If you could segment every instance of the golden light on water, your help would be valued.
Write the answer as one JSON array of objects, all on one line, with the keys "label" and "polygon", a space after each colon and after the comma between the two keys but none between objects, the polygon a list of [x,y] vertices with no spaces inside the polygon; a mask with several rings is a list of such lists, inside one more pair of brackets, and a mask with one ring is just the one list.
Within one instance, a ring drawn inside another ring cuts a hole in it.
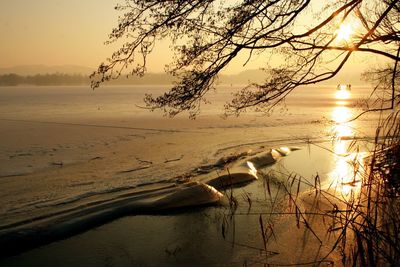
[{"label": "golden light on water", "polygon": [[329,175],[331,182],[331,186],[333,186],[342,197],[349,198],[360,192],[361,182],[361,174],[358,170],[361,165],[362,159],[362,155],[359,153],[351,153],[348,150],[351,140],[354,136],[353,125],[351,119],[354,115],[351,109],[346,106],[347,102],[342,100],[350,99],[352,93],[348,90],[340,90],[340,87],[335,96],[337,106],[334,107],[331,114],[333,124],[332,128],[333,134],[336,138],[333,144],[333,150],[335,154],[334,159],[334,165],[332,170]]},{"label": "golden light on water", "polygon": [[351,122],[348,121],[351,119],[352,114],[351,110],[348,107],[344,106],[337,106],[333,109],[332,114],[332,119],[334,123],[333,128],[332,128],[334,136],[338,138],[339,139],[345,137],[350,137],[354,135],[352,128]]},{"label": "golden light on water", "polygon": [[333,169],[330,174],[331,182],[332,185],[340,195],[347,199],[355,195],[360,191],[361,187],[362,172],[359,167],[363,165],[363,153],[352,153],[346,156],[339,155],[335,156],[335,165]]},{"label": "golden light on water", "polygon": [[351,95],[350,91],[346,90],[338,90],[336,93],[336,99],[341,100],[345,100],[349,99]]},{"label": "golden light on water", "polygon": [[351,112],[349,108],[345,106],[338,106],[334,108],[332,112],[332,117],[333,121],[337,124],[342,124],[350,120],[351,118]]}]

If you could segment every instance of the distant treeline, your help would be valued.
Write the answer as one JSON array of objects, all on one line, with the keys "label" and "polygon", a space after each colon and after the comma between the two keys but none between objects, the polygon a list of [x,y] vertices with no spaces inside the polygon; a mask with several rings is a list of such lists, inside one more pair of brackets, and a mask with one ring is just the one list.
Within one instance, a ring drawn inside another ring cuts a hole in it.
[{"label": "distant treeline", "polygon": [[15,74],[8,74],[0,75],[0,86],[7,86],[28,85],[46,86],[55,85],[86,85],[90,84],[88,76],[77,74],[73,75],[56,73],[54,74],[39,74],[31,76],[23,76]]},{"label": "distant treeline", "polygon": [[[74,74],[68,74],[56,73],[54,74],[40,74],[29,76],[24,76],[16,74],[6,74],[0,75],[0,86],[14,86],[23,85],[46,86],[69,85],[90,85],[90,79],[88,75]],[[142,77],[137,77],[135,76],[127,78],[126,76],[121,76],[119,79],[108,82],[105,84],[116,85],[124,85],[159,84],[170,84],[173,82],[173,78],[168,75],[160,73],[150,73]]]},{"label": "distant treeline", "polygon": [[[81,85],[88,86],[90,85],[90,80],[89,75],[77,74],[68,74],[57,72],[59,73],[47,74],[40,74],[27,76],[15,74],[0,74],[0,86],[15,86],[22,85],[45,86],[77,86]],[[117,79],[104,83],[104,85],[168,85],[172,84],[175,78],[173,76],[163,73],[146,73],[143,77],[122,75]],[[231,75],[219,75],[218,84],[233,85],[233,84],[238,85],[248,84],[254,82],[260,83],[264,82],[268,75],[263,70],[247,70],[240,73]],[[360,75],[351,75],[345,73],[344,77],[337,77],[329,81],[330,85],[335,85],[339,83],[348,83],[365,85],[365,82],[360,81]]]}]

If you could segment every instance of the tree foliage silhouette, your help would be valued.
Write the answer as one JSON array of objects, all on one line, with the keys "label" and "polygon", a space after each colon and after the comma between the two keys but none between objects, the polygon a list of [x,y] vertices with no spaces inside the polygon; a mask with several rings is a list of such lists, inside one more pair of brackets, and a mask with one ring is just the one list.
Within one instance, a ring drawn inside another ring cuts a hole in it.
[{"label": "tree foliage silhouette", "polygon": [[[174,61],[166,68],[168,72],[176,77],[177,81],[169,91],[160,96],[145,95],[145,104],[150,109],[162,109],[171,116],[186,110],[193,117],[199,113],[201,104],[207,92],[214,88],[219,73],[241,54],[245,54],[249,60],[256,55],[259,57],[271,53],[279,53],[286,60],[279,66],[270,67],[267,61],[265,68],[265,82],[257,84],[250,84],[235,93],[232,101],[225,105],[227,114],[239,114],[249,108],[268,111],[283,100],[291,92],[299,86],[313,84],[330,79],[342,70],[352,54],[357,53],[373,54],[383,57],[388,64],[385,68],[371,70],[369,77],[374,78],[377,85],[391,91],[389,108],[393,107],[398,101],[397,84],[398,77],[399,43],[400,4],[398,0],[356,0],[324,1],[323,6],[318,13],[312,12],[313,4],[311,0],[248,0],[228,1],[206,0],[129,0],[115,8],[123,13],[116,28],[110,33],[108,44],[124,39],[124,44],[91,76],[93,89],[98,87],[102,82],[117,78],[126,71],[132,75],[145,75],[148,55],[154,50],[157,42],[166,38],[171,40],[171,47],[175,53]],[[359,26],[349,40],[340,40],[337,29],[344,24]],[[312,20],[304,18],[314,16]]]}]

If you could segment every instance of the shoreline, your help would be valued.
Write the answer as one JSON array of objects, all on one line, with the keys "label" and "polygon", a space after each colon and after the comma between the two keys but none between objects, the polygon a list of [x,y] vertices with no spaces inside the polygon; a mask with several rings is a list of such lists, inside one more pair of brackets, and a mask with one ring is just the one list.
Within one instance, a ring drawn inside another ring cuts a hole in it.
[{"label": "shoreline", "polygon": [[[236,219],[226,221],[230,223],[225,225],[225,238],[221,238],[221,227],[213,235],[218,234],[213,238],[218,238],[218,245],[226,244],[227,248],[222,250],[225,251],[221,260],[226,260],[225,264],[231,265],[229,263],[237,257],[228,259],[227,249],[232,239],[235,249],[241,251],[239,254],[252,255],[254,261],[259,260],[266,256],[269,260],[269,264],[294,263],[302,259],[306,262],[316,255],[313,255],[319,245],[310,234],[306,235],[308,240],[301,253],[293,247],[293,241],[299,242],[300,246],[307,229],[302,226],[299,230],[296,226],[295,213],[288,209],[284,195],[280,190],[279,184],[286,180],[270,180],[271,200],[264,199],[264,196],[266,188],[265,181],[259,179],[254,182],[241,187],[235,187],[233,192],[238,202],[233,215]],[[0,267],[3,263],[9,266],[15,266],[11,263],[16,263],[25,258],[29,261],[31,256],[43,253],[48,254],[46,251],[54,249],[58,247],[63,247],[63,251],[68,248],[70,243],[81,242],[82,238],[86,239],[89,235],[91,240],[95,236],[102,235],[105,230],[110,236],[117,235],[119,231],[125,231],[120,224],[125,224],[130,222],[137,227],[139,227],[136,221],[140,221],[146,218],[158,218],[161,224],[164,220],[164,226],[170,229],[171,220],[182,218],[195,218],[199,216],[203,213],[210,214],[208,216],[219,218],[216,222],[209,224],[211,226],[222,219],[222,223],[232,211],[229,204],[224,204],[228,206],[201,205],[196,208],[187,208],[169,209],[153,213],[144,212],[140,214],[126,210],[117,217],[111,216],[109,221],[104,221],[100,224],[90,224],[90,220],[86,222],[86,231],[76,231],[74,236],[62,236],[62,240],[42,246],[36,248],[13,257],[7,257],[0,261]],[[260,255],[256,256],[254,248],[246,248],[246,246],[255,247],[263,252],[263,247],[258,224],[259,216],[262,216],[265,222],[269,221],[274,224],[275,235],[278,237],[278,241],[270,241],[267,250]],[[149,266],[156,266],[165,261],[169,264],[165,266],[175,266],[176,262],[172,265],[171,259],[176,258],[186,257],[185,250],[181,245],[169,245],[164,253],[159,260],[144,262],[139,261],[138,264]],[[304,153],[308,153],[304,147],[302,150],[296,151],[283,158],[283,164],[280,168],[281,162],[275,167],[267,167],[267,170],[277,169],[278,172],[281,168],[286,169],[291,163],[285,160],[297,161]],[[146,225],[139,226],[143,229],[144,234],[155,226],[155,221],[151,221]],[[243,190],[252,196],[253,205],[249,203],[244,198],[242,199]],[[323,233],[325,228],[318,226],[320,222],[314,222],[313,227],[316,227],[319,233]],[[326,261],[328,263],[333,261],[340,262],[333,253]],[[186,232],[192,227],[198,227],[184,224],[180,230]],[[135,237],[139,232],[135,231],[129,234],[130,239]],[[247,234],[255,235],[255,240],[248,239]],[[312,150],[315,157],[320,158],[319,152]],[[231,189],[226,189],[225,195],[230,195]],[[301,195],[308,196],[309,191],[304,191]],[[171,257],[167,251],[177,254]],[[326,252],[327,246],[324,247],[322,251]],[[78,257],[77,260],[82,262],[82,258]],[[249,233],[242,236],[243,231]],[[107,229],[113,229],[112,234]],[[162,249],[155,245],[157,250]],[[89,256],[84,262],[91,259]],[[183,265],[179,264],[177,266],[185,266],[185,262]],[[44,240],[42,234],[40,240]],[[121,242],[125,239],[121,239],[117,242]],[[153,237],[148,236],[151,241]],[[175,191],[174,186],[171,191]],[[251,226],[246,224],[251,222]],[[211,238],[208,234],[206,238]],[[199,240],[195,242],[205,242]],[[28,244],[24,242],[18,244]],[[148,251],[143,253],[147,255]],[[171,189],[167,187],[167,191]],[[287,246],[291,246],[290,250]],[[240,264],[232,264],[235,266]],[[140,249],[135,247],[135,250]]]},{"label": "shoreline", "polygon": [[[162,218],[165,216],[189,216],[199,210],[211,212],[216,209],[224,213],[232,209],[229,199],[226,200],[232,190],[230,185],[226,188],[221,188],[219,192],[224,192],[225,196],[222,206],[218,208],[220,202],[214,200],[208,203],[201,203],[198,205],[178,206],[166,208],[158,207],[154,206],[154,203],[166,196],[170,195],[179,191],[179,188],[186,187],[192,182],[186,182],[178,184],[164,184],[164,188],[158,188],[159,185],[145,185],[141,188],[144,192],[147,188],[149,190],[145,193],[141,192],[134,193],[124,192],[127,198],[117,197],[110,202],[106,202],[101,206],[94,207],[92,215],[87,213],[88,210],[76,210],[81,215],[75,214],[68,220],[56,219],[54,224],[46,225],[39,227],[35,227],[37,232],[21,231],[29,235],[14,235],[4,236],[0,239],[7,244],[1,254],[5,261],[21,258],[32,253],[50,248],[54,245],[61,245],[69,240],[75,240],[87,235],[98,229],[106,228],[125,220],[136,217],[140,218],[148,216],[153,216]],[[285,194],[272,201],[272,206],[263,201],[258,204],[247,203],[245,199],[241,200],[237,197],[239,203],[233,214],[235,216],[239,215],[243,219],[247,216],[253,217],[258,216],[277,217],[282,219],[273,219],[279,226],[274,230],[281,233],[279,238],[281,241],[270,247],[271,251],[280,251],[286,243],[293,239],[293,233],[289,230],[296,228],[297,236],[308,229],[300,230],[295,227],[294,212],[290,211],[287,216],[285,211],[288,207],[281,202]],[[286,170],[290,167],[293,161],[303,158],[302,154],[307,153],[305,146],[304,149],[288,154],[289,151],[284,149],[279,152],[271,150],[266,158],[265,152],[260,154],[255,152],[247,154],[238,155],[231,159],[228,157],[223,160],[231,160],[230,164],[236,166],[241,165],[249,159],[251,159],[255,162],[260,159],[258,167],[265,172],[264,168],[267,167],[267,170],[274,170],[279,172],[280,168]],[[258,203],[258,199],[262,199],[266,189],[265,181],[257,180],[251,184],[244,180],[244,187],[235,187],[235,196],[242,190],[248,191],[252,196],[254,203]],[[303,257],[310,259],[310,253],[299,254],[291,250],[288,252],[279,252],[279,256],[273,256],[279,260],[290,258],[289,263]],[[268,188],[272,188],[270,194],[278,196],[280,185],[286,180],[270,180]],[[276,166],[269,164],[277,162],[272,156],[271,152],[280,157],[287,155],[287,157],[282,158],[284,164],[280,167],[281,163]],[[322,222],[316,222],[313,225],[320,233],[326,230],[323,226],[318,226]],[[317,158],[322,157],[318,154],[322,152],[329,156],[327,151],[321,149],[321,152],[312,150],[312,154]],[[210,178],[205,178],[199,179],[194,177],[191,181],[199,181],[203,182],[210,181]],[[216,172],[211,171],[205,174],[200,174],[200,178],[209,175]],[[305,197],[309,194],[307,190],[303,188],[301,192]],[[232,231],[231,227],[237,226],[228,225],[225,231]],[[311,242],[306,247],[312,246],[313,248],[317,243]],[[172,203],[170,198],[165,207]],[[223,165],[217,164],[219,171]],[[195,195],[189,195],[189,199],[193,199]],[[182,203],[175,198],[172,201]],[[219,177],[223,177],[223,173],[219,173]],[[278,262],[272,260],[270,264]],[[233,177],[236,173],[232,171]],[[265,189],[260,190],[260,186]],[[302,240],[299,236],[297,240]],[[313,205],[308,206],[312,209]],[[214,203],[218,203],[216,207]],[[264,163],[266,166],[262,167]],[[257,228],[254,229],[258,232]]]},{"label": "shoreline", "polygon": [[[81,233],[127,215],[156,214],[176,210],[183,210],[189,207],[216,205],[222,204],[222,199],[227,197],[215,189],[222,190],[241,184],[245,184],[257,179],[256,172],[245,165],[247,161],[254,162],[256,168],[264,167],[275,163],[277,159],[288,154],[290,150],[272,150],[264,152],[238,155],[215,163],[207,171],[192,177],[187,182],[179,183],[173,181],[163,184],[158,188],[151,184],[126,190],[118,191],[120,195],[107,200],[90,202],[87,197],[83,199],[86,204],[52,214],[0,226],[0,244],[7,249],[1,250],[0,256],[5,257],[15,255],[30,249]],[[200,185],[212,185],[207,188]]]}]

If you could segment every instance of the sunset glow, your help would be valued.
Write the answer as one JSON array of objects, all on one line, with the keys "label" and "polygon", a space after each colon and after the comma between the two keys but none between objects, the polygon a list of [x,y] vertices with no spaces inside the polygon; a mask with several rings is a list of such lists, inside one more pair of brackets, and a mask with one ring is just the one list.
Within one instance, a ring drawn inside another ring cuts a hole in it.
[{"label": "sunset glow", "polygon": [[340,26],[335,33],[338,41],[346,41],[346,42],[350,40],[353,33],[353,29],[351,25],[347,24],[341,24]]},{"label": "sunset glow", "polygon": [[336,99],[341,100],[345,100],[350,98],[350,92],[345,90],[339,90],[341,91],[337,91],[336,94]]},{"label": "sunset glow", "polygon": [[[350,108],[342,105],[344,101],[337,101],[341,104],[333,108],[331,115],[334,123],[332,130],[335,138],[333,150],[335,154],[334,161],[334,166],[329,175],[331,180],[331,185],[335,188],[337,193],[343,198],[348,200],[360,192],[362,171],[359,169],[362,165],[364,154],[360,153],[353,153],[348,149],[352,141],[346,140],[354,135],[353,126],[350,120],[353,114]],[[336,93],[336,100],[345,100],[350,98],[352,92],[345,90],[345,86],[340,88]]]},{"label": "sunset glow", "polygon": [[400,42],[400,0],[299,1],[273,0],[268,1],[102,0],[20,0],[10,1],[2,0],[0,7],[0,108],[0,266],[41,266],[45,267],[96,266],[197,266],[276,265],[280,266],[317,265],[399,266],[400,192],[400,124],[398,119]]}]

